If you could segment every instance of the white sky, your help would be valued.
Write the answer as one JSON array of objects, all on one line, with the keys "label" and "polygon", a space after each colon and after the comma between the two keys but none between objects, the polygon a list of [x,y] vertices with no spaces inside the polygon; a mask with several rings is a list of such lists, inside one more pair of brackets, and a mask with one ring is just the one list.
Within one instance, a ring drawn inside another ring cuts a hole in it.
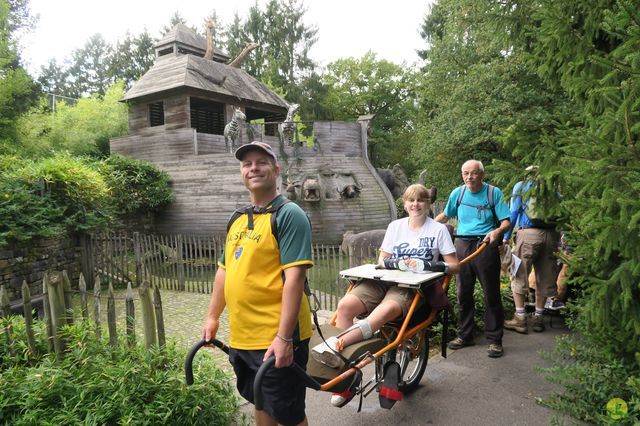
[{"label": "white sky", "polygon": [[[132,35],[138,34],[146,28],[153,37],[159,37],[161,29],[168,23],[176,10],[190,25],[204,28],[204,18],[215,9],[224,26],[230,24],[236,11],[244,18],[250,7],[256,0],[110,0],[30,0],[32,13],[40,16],[36,30],[22,38],[22,59],[32,74],[37,74],[41,65],[46,65],[51,57],[61,63],[69,57],[72,51],[83,46],[92,34],[101,33],[106,40],[111,43],[124,36],[128,29]],[[348,57],[360,57],[368,50],[375,52],[379,59],[386,59],[399,64],[403,62],[410,64],[420,61],[415,50],[424,48],[424,42],[419,33],[420,26],[433,0],[305,0],[305,24],[319,27],[317,43],[310,50],[310,56],[323,66],[339,58]],[[263,6],[266,0],[257,0]]]}]

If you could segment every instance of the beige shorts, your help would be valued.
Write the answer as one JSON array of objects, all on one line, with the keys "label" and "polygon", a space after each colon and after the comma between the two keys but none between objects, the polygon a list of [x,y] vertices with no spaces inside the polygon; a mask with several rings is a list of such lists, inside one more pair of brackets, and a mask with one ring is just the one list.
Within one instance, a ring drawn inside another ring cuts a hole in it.
[{"label": "beige shorts", "polygon": [[406,288],[401,288],[396,285],[382,281],[367,280],[363,280],[351,290],[350,294],[354,295],[363,303],[367,310],[366,315],[370,314],[378,305],[384,301],[391,300],[398,304],[402,310],[402,316],[405,318],[414,296],[414,291]]},{"label": "beige shorts", "polygon": [[536,294],[545,297],[557,296],[557,291],[556,280],[559,270],[555,254],[559,239],[559,235],[554,229],[547,229],[530,228],[517,230],[516,242],[513,254],[520,258],[522,262],[515,276],[511,281],[512,290],[518,294],[527,295],[529,286],[528,278],[533,265],[535,271],[536,285]]}]

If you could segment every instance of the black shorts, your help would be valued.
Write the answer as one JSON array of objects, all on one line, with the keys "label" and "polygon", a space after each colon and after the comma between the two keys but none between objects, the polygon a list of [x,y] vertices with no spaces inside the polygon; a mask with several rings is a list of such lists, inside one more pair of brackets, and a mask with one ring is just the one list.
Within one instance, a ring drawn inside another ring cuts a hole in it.
[{"label": "black shorts", "polygon": [[[305,418],[305,405],[306,387],[303,381],[289,368],[272,368],[268,370],[263,379],[262,385],[263,397],[263,410],[281,424],[286,425],[295,425],[301,423]],[[234,369],[237,379],[237,388],[240,394],[249,402],[254,403],[253,385],[256,374],[263,362],[263,358],[266,350],[241,350],[230,348],[229,359]],[[294,362],[306,370],[309,351],[309,338],[299,343],[294,349]]]}]

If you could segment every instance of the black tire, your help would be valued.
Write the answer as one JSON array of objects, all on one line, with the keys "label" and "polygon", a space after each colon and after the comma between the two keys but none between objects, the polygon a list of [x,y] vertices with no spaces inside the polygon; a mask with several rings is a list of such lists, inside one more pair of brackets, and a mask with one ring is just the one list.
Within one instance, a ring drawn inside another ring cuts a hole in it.
[{"label": "black tire", "polygon": [[401,347],[397,350],[396,359],[400,366],[401,370],[401,381],[398,389],[404,393],[408,393],[416,389],[420,382],[427,366],[429,353],[429,339],[426,330],[422,330],[414,336],[403,343]]}]

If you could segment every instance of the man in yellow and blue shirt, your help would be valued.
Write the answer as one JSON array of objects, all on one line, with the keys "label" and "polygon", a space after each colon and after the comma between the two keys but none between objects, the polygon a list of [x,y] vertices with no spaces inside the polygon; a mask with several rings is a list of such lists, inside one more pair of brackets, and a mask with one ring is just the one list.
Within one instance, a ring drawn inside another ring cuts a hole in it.
[{"label": "man in yellow and blue shirt", "polygon": [[[214,338],[219,326],[219,318],[226,305],[228,310],[230,331],[230,359],[237,377],[237,389],[245,399],[254,402],[253,385],[256,372],[264,360],[272,356],[276,357],[275,368],[268,371],[263,382],[264,409],[255,412],[257,425],[284,424],[306,424],[305,407],[305,387],[289,367],[294,362],[305,368],[308,357],[308,345],[311,334],[310,308],[304,291],[306,270],[313,265],[311,255],[311,227],[304,211],[278,194],[276,181],[280,173],[276,155],[270,145],[262,142],[254,142],[241,146],[234,155],[241,163],[241,177],[249,191],[252,204],[230,224],[222,257],[218,261],[219,268],[214,279],[214,287],[202,338],[208,340]],[[275,214],[275,221],[270,217]]]}]

